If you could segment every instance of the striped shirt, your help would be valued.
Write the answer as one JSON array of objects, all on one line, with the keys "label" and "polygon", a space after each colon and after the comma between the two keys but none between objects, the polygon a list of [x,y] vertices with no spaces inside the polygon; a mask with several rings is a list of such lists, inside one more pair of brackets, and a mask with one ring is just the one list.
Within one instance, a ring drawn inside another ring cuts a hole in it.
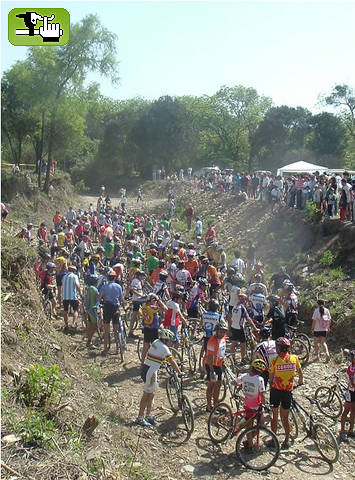
[{"label": "striped shirt", "polygon": [[77,285],[79,285],[79,280],[77,276],[77,275],[72,272],[69,273],[65,275],[64,275],[62,283],[62,292],[63,300],[78,300],[78,294]]}]

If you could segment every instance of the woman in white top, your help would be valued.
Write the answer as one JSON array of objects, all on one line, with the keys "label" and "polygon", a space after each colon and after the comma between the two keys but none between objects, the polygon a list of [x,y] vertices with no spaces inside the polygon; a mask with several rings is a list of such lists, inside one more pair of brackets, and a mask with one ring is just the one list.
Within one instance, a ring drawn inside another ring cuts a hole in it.
[{"label": "woman in white top", "polygon": [[321,344],[323,348],[326,355],[326,362],[329,362],[330,358],[328,347],[326,341],[327,335],[330,330],[331,316],[329,310],[324,306],[325,304],[324,300],[318,298],[317,302],[318,306],[314,311],[312,318],[312,333],[314,337],[314,348],[315,360],[319,362],[319,347]]}]

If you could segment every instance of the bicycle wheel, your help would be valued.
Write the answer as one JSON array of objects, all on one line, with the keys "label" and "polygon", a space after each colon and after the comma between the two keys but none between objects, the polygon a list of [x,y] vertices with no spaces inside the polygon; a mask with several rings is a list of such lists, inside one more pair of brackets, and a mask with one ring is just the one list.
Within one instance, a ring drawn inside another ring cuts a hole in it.
[{"label": "bicycle wheel", "polygon": [[190,340],[193,344],[198,344],[202,343],[203,339],[203,330],[201,326],[200,328],[200,319],[196,318],[189,318],[188,321],[189,325],[188,326],[188,333]]},{"label": "bicycle wheel", "polygon": [[231,408],[227,403],[221,403],[216,405],[210,414],[208,421],[208,433],[212,441],[217,444],[220,443],[225,442],[231,434],[233,430],[233,421],[234,417]]},{"label": "bicycle wheel", "polygon": [[43,305],[44,312],[48,319],[50,320],[52,315],[52,305],[49,299],[45,299]]},{"label": "bicycle wheel", "polygon": [[315,423],[312,438],[314,441],[317,449],[323,458],[330,463],[334,463],[338,460],[339,456],[339,449],[337,441],[334,435],[330,429],[325,425],[321,423]]},{"label": "bicycle wheel", "polygon": [[308,362],[309,358],[309,352],[308,345],[303,341],[296,337],[291,340],[291,351],[292,353],[297,355],[301,364],[302,365],[303,365]]},{"label": "bicycle wheel", "polygon": [[[242,464],[247,468],[258,471],[266,470],[274,464],[278,458],[280,451],[280,446],[276,435],[269,429],[257,425],[243,431],[239,436],[236,443],[236,452]],[[249,448],[249,440],[253,444]]]},{"label": "bicycle wheel", "polygon": [[125,332],[123,326],[123,322],[121,326],[121,331],[118,331],[118,344],[121,361],[122,363],[124,362],[124,358],[126,347]]},{"label": "bicycle wheel", "polygon": [[312,347],[312,343],[310,338],[309,338],[307,334],[303,333],[298,333],[297,331],[297,338],[298,338],[306,343],[308,347],[309,352],[311,352]]},{"label": "bicycle wheel", "polygon": [[173,348],[170,348],[172,355],[176,362],[180,365],[183,363],[181,354],[179,353],[177,349]]},{"label": "bicycle wheel", "polygon": [[225,376],[222,380],[219,395],[218,400],[218,404],[224,401],[226,397],[228,388],[227,382],[225,378]]},{"label": "bicycle wheel", "polygon": [[166,387],[166,391],[169,403],[173,412],[177,413],[179,409],[179,387],[177,378],[174,376],[170,376],[167,380]]},{"label": "bicycle wheel", "polygon": [[181,401],[181,407],[182,415],[186,429],[190,437],[193,432],[194,428],[194,414],[189,398],[185,395],[183,395]]},{"label": "bicycle wheel", "polygon": [[298,436],[299,430],[297,417],[292,407],[290,410],[289,420],[290,426],[290,437],[293,442]]},{"label": "bicycle wheel", "polygon": [[341,415],[343,408],[342,401],[340,397],[337,392],[333,389],[325,386],[321,386],[316,389],[314,397],[317,402],[317,406],[321,413],[328,417],[333,419],[337,419]]},{"label": "bicycle wheel", "polygon": [[192,374],[196,372],[197,360],[196,353],[194,347],[194,346],[191,342],[186,349],[186,351],[188,358],[189,370]]}]

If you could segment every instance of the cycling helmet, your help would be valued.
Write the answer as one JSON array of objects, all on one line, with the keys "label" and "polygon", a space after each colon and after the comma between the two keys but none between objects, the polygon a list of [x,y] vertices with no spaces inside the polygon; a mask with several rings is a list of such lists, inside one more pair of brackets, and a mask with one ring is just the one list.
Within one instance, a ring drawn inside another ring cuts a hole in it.
[{"label": "cycling helmet", "polygon": [[95,254],[91,256],[92,260],[100,260],[100,256],[97,254]]},{"label": "cycling helmet", "polygon": [[198,280],[198,284],[202,287],[206,287],[208,286],[208,282],[206,278],[200,277]]},{"label": "cycling helmet", "polygon": [[267,298],[268,301],[272,303],[278,304],[280,300],[280,297],[276,295],[270,294]]},{"label": "cycling helmet", "polygon": [[158,252],[155,248],[151,248],[150,251],[150,252],[152,255],[156,255]]},{"label": "cycling helmet", "polygon": [[288,350],[290,346],[290,340],[284,336],[285,337],[279,337],[276,341],[276,346],[282,351],[288,351]]},{"label": "cycling helmet", "polygon": [[219,330],[223,330],[227,331],[228,330],[228,326],[226,322],[224,320],[220,320],[215,326],[215,331],[218,332]]},{"label": "cycling helmet", "polygon": [[285,286],[286,288],[286,286],[291,284],[291,281],[289,279],[285,279],[282,284],[284,288]]},{"label": "cycling helmet", "polygon": [[260,333],[263,338],[269,337],[271,331],[270,327],[265,326],[260,329]]},{"label": "cycling helmet", "polygon": [[168,330],[170,329],[163,329],[159,330],[158,335],[159,335],[159,339],[162,340],[174,341],[175,337],[172,331]]},{"label": "cycling helmet", "polygon": [[135,264],[141,264],[142,262],[140,258],[132,258],[132,262]]},{"label": "cycling helmet", "polygon": [[103,247],[102,246],[98,246],[96,250],[96,253],[103,252],[105,251]]},{"label": "cycling helmet", "polygon": [[187,251],[187,255],[188,257],[192,257],[196,255],[195,254],[196,252],[192,249],[191,249]]},{"label": "cycling helmet", "polygon": [[208,306],[208,310],[215,312],[219,309],[219,302],[215,299],[211,299]]},{"label": "cycling helmet", "polygon": [[238,293],[238,298],[241,303],[242,301],[242,303],[247,301],[248,298],[246,294],[240,293],[239,295]]},{"label": "cycling helmet", "polygon": [[96,275],[89,275],[88,278],[88,284],[92,286],[95,286],[97,284],[98,280],[98,276]]},{"label": "cycling helmet", "polygon": [[189,242],[191,243],[187,243],[189,244],[187,245],[189,249],[190,249],[194,250],[195,246],[193,242]]},{"label": "cycling helmet", "polygon": [[161,280],[165,280],[167,279],[169,274],[166,270],[162,270],[159,274],[160,281]]},{"label": "cycling helmet", "polygon": [[51,258],[50,254],[46,252],[42,254],[42,258],[45,260],[50,260]]},{"label": "cycling helmet", "polygon": [[151,243],[150,246],[151,249],[156,249],[157,248],[157,244],[155,243]]},{"label": "cycling helmet", "polygon": [[107,273],[107,277],[109,278],[113,278],[116,277],[116,273],[111,267],[110,269]]},{"label": "cycling helmet", "polygon": [[32,227],[33,225],[33,223],[29,222],[28,224],[27,222],[27,227]]},{"label": "cycling helmet", "polygon": [[228,267],[227,271],[227,275],[230,276],[235,275],[236,271],[235,268],[231,267]]},{"label": "cycling helmet", "polygon": [[232,279],[235,285],[239,286],[240,288],[245,285],[246,281],[242,274],[238,273]]},{"label": "cycling helmet", "polygon": [[285,290],[292,292],[294,289],[294,285],[292,283],[288,283],[285,287]]},{"label": "cycling helmet", "polygon": [[[51,228],[50,230],[50,234],[55,234],[56,233],[54,228]],[[33,225],[31,224],[27,225],[28,228]]]},{"label": "cycling helmet", "polygon": [[350,354],[350,356],[352,359],[355,358],[355,349],[353,350],[351,350],[349,354]]},{"label": "cycling helmet", "polygon": [[251,366],[258,372],[263,372],[267,370],[267,366],[264,360],[257,358],[252,361]]},{"label": "cycling helmet", "polygon": [[52,262],[48,262],[46,266],[47,270],[54,269],[56,268],[56,265]]}]

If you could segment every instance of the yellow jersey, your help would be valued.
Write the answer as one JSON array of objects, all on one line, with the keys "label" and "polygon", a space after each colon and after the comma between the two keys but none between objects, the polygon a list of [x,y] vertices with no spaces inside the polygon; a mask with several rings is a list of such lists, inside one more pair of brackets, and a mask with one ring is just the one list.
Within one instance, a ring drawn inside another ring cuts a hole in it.
[{"label": "yellow jersey", "polygon": [[270,376],[274,376],[273,379],[272,387],[279,390],[288,391],[292,391],[293,387],[294,377],[297,370],[302,369],[297,355],[286,354],[283,356],[278,356],[272,359],[269,372]]}]

